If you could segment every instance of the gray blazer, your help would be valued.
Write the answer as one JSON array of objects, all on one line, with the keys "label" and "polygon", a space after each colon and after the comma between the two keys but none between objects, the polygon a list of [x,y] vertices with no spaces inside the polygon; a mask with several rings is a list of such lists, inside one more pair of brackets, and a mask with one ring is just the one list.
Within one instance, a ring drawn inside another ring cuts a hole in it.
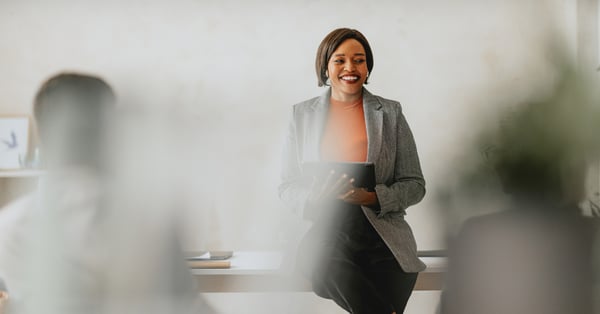
[{"label": "gray blazer", "polygon": [[[362,206],[363,212],[395,256],[402,269],[407,272],[418,272],[425,269],[425,265],[418,259],[415,240],[410,227],[404,218],[406,208],[419,202],[425,195],[425,183],[421,170],[413,136],[403,114],[399,103],[373,95],[363,88],[363,102],[368,141],[368,154],[367,161],[374,163],[376,175],[376,192],[380,205],[380,210]],[[318,161],[320,157],[320,143],[328,111],[331,88],[322,95],[294,105],[288,132],[285,140],[282,179],[279,189],[279,197],[302,218],[314,220],[310,208],[306,206],[312,179],[302,175],[302,163],[308,161]]]}]

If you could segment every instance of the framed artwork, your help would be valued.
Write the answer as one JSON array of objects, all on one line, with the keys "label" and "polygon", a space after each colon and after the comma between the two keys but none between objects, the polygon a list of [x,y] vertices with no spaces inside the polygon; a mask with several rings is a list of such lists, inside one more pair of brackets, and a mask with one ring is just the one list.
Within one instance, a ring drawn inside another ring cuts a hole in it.
[{"label": "framed artwork", "polygon": [[23,168],[28,157],[29,140],[30,120],[29,116],[0,116],[0,169],[16,169]]}]

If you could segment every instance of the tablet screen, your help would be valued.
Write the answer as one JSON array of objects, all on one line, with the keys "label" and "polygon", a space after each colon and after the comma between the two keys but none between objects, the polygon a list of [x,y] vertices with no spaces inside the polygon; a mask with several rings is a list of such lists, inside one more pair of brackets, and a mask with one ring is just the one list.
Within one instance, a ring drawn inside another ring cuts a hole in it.
[{"label": "tablet screen", "polygon": [[375,183],[376,185],[374,164],[371,162],[305,162],[303,165],[303,174],[306,175],[316,177],[317,180],[325,180],[333,169],[335,177],[338,177],[346,173],[349,177],[354,178],[354,187],[365,188],[369,191],[374,191]]}]

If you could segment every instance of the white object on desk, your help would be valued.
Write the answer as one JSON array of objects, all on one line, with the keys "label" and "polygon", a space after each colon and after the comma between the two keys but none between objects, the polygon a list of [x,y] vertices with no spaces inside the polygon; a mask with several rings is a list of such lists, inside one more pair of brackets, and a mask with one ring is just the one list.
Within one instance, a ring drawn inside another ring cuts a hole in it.
[{"label": "white object on desk", "polygon": [[0,178],[33,178],[41,176],[45,174],[46,172],[42,170],[35,170],[25,169],[23,170],[0,170]]},{"label": "white object on desk", "polygon": [[284,274],[280,269],[283,258],[283,253],[278,251],[234,251],[233,256],[228,259],[231,263],[231,267],[227,269],[195,269],[191,271],[195,275],[251,275],[274,274]]}]

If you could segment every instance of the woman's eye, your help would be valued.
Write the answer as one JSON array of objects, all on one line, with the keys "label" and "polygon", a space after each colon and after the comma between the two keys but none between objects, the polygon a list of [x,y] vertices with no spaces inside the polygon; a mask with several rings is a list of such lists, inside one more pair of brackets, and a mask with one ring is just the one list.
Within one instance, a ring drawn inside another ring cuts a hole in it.
[{"label": "woman's eye", "polygon": [[365,60],[363,59],[357,59],[353,61],[357,64],[361,64],[365,62]]},{"label": "woman's eye", "polygon": [[332,61],[335,63],[338,64],[343,64],[344,62],[344,61],[340,59],[337,59]]}]

